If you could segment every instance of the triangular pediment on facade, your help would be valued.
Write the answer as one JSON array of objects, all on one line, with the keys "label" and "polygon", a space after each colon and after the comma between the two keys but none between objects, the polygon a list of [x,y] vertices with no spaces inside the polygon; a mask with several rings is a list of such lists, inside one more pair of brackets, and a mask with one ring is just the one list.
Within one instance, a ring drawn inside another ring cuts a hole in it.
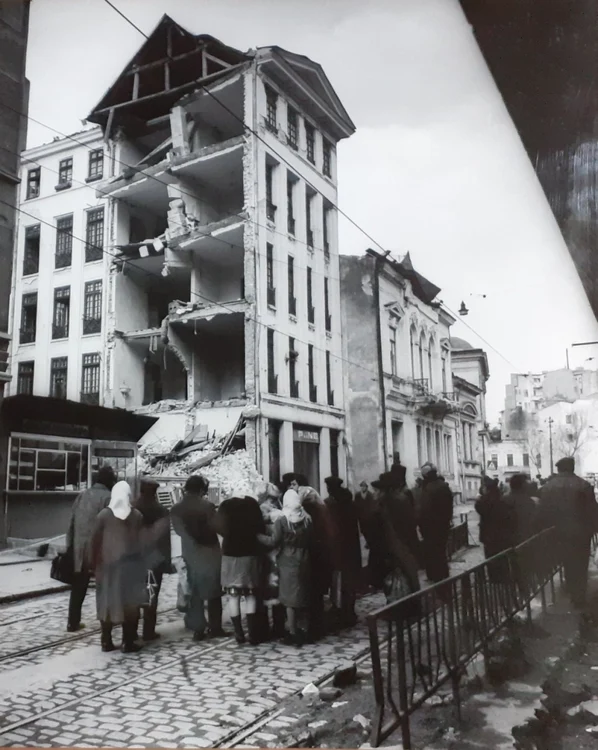
[{"label": "triangular pediment on facade", "polygon": [[188,91],[228,73],[230,69],[247,61],[249,57],[238,50],[228,47],[209,35],[194,35],[179,25],[165,14],[154,30],[140,47],[86,119],[109,129],[119,126],[129,128],[167,114],[175,102]]},{"label": "triangular pediment on facade", "polygon": [[320,65],[304,56],[293,53],[276,46],[258,48],[258,61],[268,75],[277,80],[286,88],[290,86],[298,101],[302,106],[324,130],[329,132],[338,140],[348,137],[354,133],[356,128],[348,113]]},{"label": "triangular pediment on facade", "polygon": [[390,315],[395,316],[402,319],[405,315],[405,311],[399,302],[386,303],[385,307]]}]

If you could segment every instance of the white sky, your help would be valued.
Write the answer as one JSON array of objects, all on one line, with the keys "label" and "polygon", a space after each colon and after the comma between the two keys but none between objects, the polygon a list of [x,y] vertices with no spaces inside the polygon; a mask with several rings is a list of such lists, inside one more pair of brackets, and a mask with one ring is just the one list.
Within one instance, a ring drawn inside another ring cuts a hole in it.
[{"label": "white sky", "polygon": [[[487,350],[491,370],[487,401],[489,418],[494,421],[504,402],[504,388],[511,372],[549,369],[565,366],[565,351],[573,342],[598,340],[598,329],[574,267],[533,170],[456,0],[370,0],[193,0],[114,0],[114,4],[148,34],[165,12],[193,33],[208,33],[241,50],[273,43],[321,63],[356,125],[357,133],[339,146],[339,206],[385,248],[399,255],[409,251],[416,268],[443,290],[438,297],[455,312],[463,299],[471,312],[455,324],[451,333]],[[36,0],[32,3],[27,73],[31,83],[30,115],[66,135],[80,129],[82,121],[144,40],[104,0]],[[341,217],[341,253],[361,253],[373,244]],[[30,122],[28,147],[50,141],[56,133]],[[598,360],[598,347],[569,349],[572,367],[593,356]],[[508,364],[466,327],[465,321],[512,364]]]}]

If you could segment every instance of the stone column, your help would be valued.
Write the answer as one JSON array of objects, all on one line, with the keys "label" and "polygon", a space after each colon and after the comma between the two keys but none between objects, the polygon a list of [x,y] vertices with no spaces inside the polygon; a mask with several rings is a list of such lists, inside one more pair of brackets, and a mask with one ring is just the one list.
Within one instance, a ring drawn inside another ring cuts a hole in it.
[{"label": "stone column", "polygon": [[281,476],[288,472],[292,472],[294,468],[294,452],[293,429],[293,423],[285,420],[282,424],[280,432],[280,468]]},{"label": "stone column", "polygon": [[190,150],[187,129],[187,115],[185,109],[180,106],[176,106],[171,110],[170,117],[170,123],[173,148],[178,155],[185,156],[189,154]]}]

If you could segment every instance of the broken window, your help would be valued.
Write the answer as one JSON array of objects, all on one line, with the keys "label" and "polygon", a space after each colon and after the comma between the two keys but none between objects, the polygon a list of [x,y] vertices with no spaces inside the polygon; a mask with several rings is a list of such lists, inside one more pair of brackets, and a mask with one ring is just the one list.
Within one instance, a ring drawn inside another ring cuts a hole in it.
[{"label": "broken window", "polygon": [[315,384],[314,361],[314,349],[313,345],[309,344],[308,347],[308,369],[309,391],[309,398],[311,402],[317,402],[317,387]]},{"label": "broken window", "polygon": [[325,139],[323,139],[323,165],[322,167],[324,176],[332,177],[331,167],[332,159],[332,147],[330,143]]},{"label": "broken window", "polygon": [[290,392],[290,397],[298,398],[299,394],[299,383],[296,377],[296,367],[297,353],[295,349],[295,339],[289,336],[289,370]]},{"label": "broken window", "polygon": [[271,243],[267,243],[267,304],[272,307],[276,307],[276,296],[274,283],[273,252],[273,246]]},{"label": "broken window", "polygon": [[28,200],[39,197],[40,193],[41,169],[40,167],[28,170],[27,177],[26,200]]},{"label": "broken window", "polygon": [[298,150],[298,114],[296,110],[289,105],[287,109],[287,141],[289,146],[295,150]]},{"label": "broken window", "polygon": [[73,215],[57,219],[56,226],[55,268],[63,268],[71,266],[72,258],[72,243]]},{"label": "broken window", "polygon": [[86,241],[85,258],[85,262],[91,262],[101,260],[103,256],[104,232],[104,207],[87,211]]},{"label": "broken window", "polygon": [[290,254],[288,257],[288,309],[289,315],[296,316],[296,299],[295,295],[294,272],[294,258]]},{"label": "broken window", "polygon": [[100,392],[100,353],[83,354],[82,363],[82,372],[81,401],[85,403],[98,405]]},{"label": "broken window", "polygon": [[23,295],[22,302],[21,327],[20,332],[20,344],[33,343],[36,338],[37,306],[38,300],[37,292]]},{"label": "broken window", "polygon": [[52,339],[57,339],[68,338],[69,332],[70,302],[70,287],[55,288],[54,295],[54,306],[52,332]]},{"label": "broken window", "polygon": [[315,130],[313,126],[306,121],[305,123],[306,143],[306,151],[307,159],[313,164],[315,164]]},{"label": "broken window", "polygon": [[331,332],[331,316],[329,306],[329,281],[326,276],[324,279],[324,295],[325,317],[325,328],[327,332]]},{"label": "broken window", "polygon": [[103,178],[104,153],[102,148],[90,152],[89,156],[88,177],[89,181]]},{"label": "broken window", "polygon": [[278,97],[275,91],[270,88],[271,87],[266,86],[266,107],[267,111],[266,118],[266,125],[268,129],[274,132],[278,131],[277,122],[277,105]]},{"label": "broken window", "polygon": [[268,393],[277,393],[277,377],[275,371],[275,365],[274,356],[275,352],[274,347],[274,330],[268,327],[267,332],[267,355],[268,377]]},{"label": "broken window", "polygon": [[288,233],[295,236],[295,224],[293,200],[294,194],[294,182],[291,178],[287,178],[287,201],[288,223]]},{"label": "broken window", "polygon": [[72,157],[64,159],[59,162],[59,174],[58,187],[70,187],[72,183],[73,161]]},{"label": "broken window", "polygon": [[102,303],[102,280],[97,280],[85,283],[84,300],[83,335],[101,333]]},{"label": "broken window", "polygon": [[34,361],[28,361],[24,362],[20,362],[18,366],[17,387],[17,393],[20,394],[33,395],[33,389],[34,367]]},{"label": "broken window", "polygon": [[56,398],[66,399],[67,391],[68,363],[68,357],[51,358],[50,391],[50,396]]},{"label": "broken window", "polygon": [[274,166],[271,164],[266,164],[266,211],[268,220],[274,222],[275,220],[276,207],[273,202],[273,186]]},{"label": "broken window", "polygon": [[334,405],[334,392],[332,388],[331,363],[331,356],[329,351],[326,351],[326,373],[327,395],[327,399],[328,405]]},{"label": "broken window", "polygon": [[315,319],[315,310],[313,304],[312,272],[311,268],[307,266],[307,311],[308,323],[314,324]]},{"label": "broken window", "polygon": [[23,275],[28,275],[37,274],[39,270],[40,244],[40,224],[36,225],[25,227],[24,261],[23,259]]}]

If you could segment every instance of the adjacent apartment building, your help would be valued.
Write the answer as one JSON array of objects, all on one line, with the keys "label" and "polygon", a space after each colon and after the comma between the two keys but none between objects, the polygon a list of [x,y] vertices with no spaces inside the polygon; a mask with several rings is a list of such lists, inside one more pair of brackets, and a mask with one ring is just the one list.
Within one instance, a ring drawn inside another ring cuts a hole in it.
[{"label": "adjacent apartment building", "polygon": [[485,418],[484,393],[488,373],[486,361],[479,375],[479,353],[468,345],[459,348],[469,350],[458,358],[459,375],[453,373],[450,327],[456,321],[435,299],[440,290],[415,270],[408,255],[398,261],[369,250],[365,256],[341,256],[341,295],[344,326],[345,392],[351,482],[370,481],[388,468],[397,452],[408,471],[408,480],[411,484],[419,474],[419,469],[426,460],[437,465],[455,492],[467,497],[477,493],[482,472],[482,452],[479,433]]},{"label": "adjacent apartment building", "polygon": [[105,344],[100,377],[101,403],[140,412],[168,399],[194,411],[193,421],[218,431],[231,428],[241,416],[246,444],[262,474],[272,480],[292,469],[306,473],[312,485],[323,489],[323,478],[331,473],[345,474],[343,384],[337,221],[336,143],[354,133],[354,126],[319,64],[275,46],[242,53],[207,35],[194,36],[166,15],[87,118],[100,126],[108,147],[107,168],[95,201],[105,203],[106,247],[103,263],[102,334]]},{"label": "adjacent apartment building", "polygon": [[105,200],[96,196],[96,185],[104,176],[104,146],[101,130],[97,127],[26,151],[22,154],[20,207],[21,211],[14,256],[12,305],[13,373],[10,395],[20,394],[55,397],[99,405],[103,404],[102,382],[104,354],[104,288],[108,262],[105,253]]}]

